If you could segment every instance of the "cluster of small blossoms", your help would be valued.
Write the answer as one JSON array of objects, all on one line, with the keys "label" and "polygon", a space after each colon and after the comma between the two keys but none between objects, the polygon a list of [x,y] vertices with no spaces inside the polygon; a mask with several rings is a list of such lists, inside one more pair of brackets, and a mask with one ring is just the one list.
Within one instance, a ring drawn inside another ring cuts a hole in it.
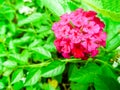
[{"label": "cluster of small blossoms", "polygon": [[[19,11],[20,15],[21,14],[29,15],[36,11],[36,8],[34,7],[31,8],[31,7],[23,5],[23,6],[20,7],[18,11]],[[32,3],[32,0],[23,0],[24,3]]]},{"label": "cluster of small blossoms", "polygon": [[[113,65],[112,63],[113,68],[117,68],[120,64],[120,55],[119,57],[120,53],[118,53],[118,57],[114,60]],[[120,51],[120,45],[116,50]]]},{"label": "cluster of small blossoms", "polygon": [[26,6],[22,6],[19,10],[19,13],[22,14],[28,15],[33,13],[36,9],[35,7],[29,8],[31,7]]},{"label": "cluster of small blossoms", "polygon": [[120,76],[118,76],[117,80],[120,85]]},{"label": "cluster of small blossoms", "polygon": [[82,9],[77,9],[76,11],[72,12],[69,14],[65,14],[60,17],[60,21],[54,23],[52,27],[53,32],[54,31],[56,37],[56,41],[55,39],[54,43],[59,53],[61,53],[64,58],[70,58],[70,56],[74,56],[76,58],[87,59],[89,57],[93,57],[97,55],[98,53],[98,48],[101,46],[105,46],[106,44],[106,34],[107,33],[103,32],[104,26],[105,26],[103,22],[97,17],[96,16],[97,13],[93,11],[85,11]]},{"label": "cluster of small blossoms", "polygon": [[32,0],[22,0],[25,2],[30,2],[31,4]]}]

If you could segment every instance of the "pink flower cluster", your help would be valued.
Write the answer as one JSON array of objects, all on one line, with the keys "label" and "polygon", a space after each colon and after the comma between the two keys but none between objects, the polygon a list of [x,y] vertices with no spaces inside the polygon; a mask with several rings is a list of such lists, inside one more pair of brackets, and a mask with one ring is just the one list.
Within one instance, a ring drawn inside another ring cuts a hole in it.
[{"label": "pink flower cluster", "polygon": [[54,43],[59,53],[61,53],[64,58],[70,58],[70,56],[74,56],[76,58],[87,59],[89,57],[93,57],[97,55],[98,53],[98,48],[101,46],[105,46],[106,44],[106,34],[107,33],[103,32],[103,28],[105,27],[104,23],[97,17],[96,16],[97,13],[93,11],[85,11],[82,9],[77,9],[76,11],[72,12],[69,14],[65,14],[60,17],[60,21],[54,23],[52,27],[53,30],[55,34],[56,38],[56,41],[55,39]]}]

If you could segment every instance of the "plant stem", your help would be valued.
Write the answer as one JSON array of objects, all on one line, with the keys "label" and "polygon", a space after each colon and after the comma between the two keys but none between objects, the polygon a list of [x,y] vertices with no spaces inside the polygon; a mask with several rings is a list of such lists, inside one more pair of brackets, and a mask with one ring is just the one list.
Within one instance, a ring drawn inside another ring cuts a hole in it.
[{"label": "plant stem", "polygon": [[59,61],[66,62],[86,62],[84,60],[78,59],[63,59],[65,60],[61,60]]},{"label": "plant stem", "polygon": [[102,60],[96,59],[95,62],[99,62],[104,64],[111,68],[112,69],[120,73],[120,70],[116,68],[113,68],[112,65],[111,65],[108,63]]},{"label": "plant stem", "polygon": [[9,90],[13,90],[13,88],[10,81],[10,76],[8,76],[8,88]]},{"label": "plant stem", "polygon": [[[52,62],[53,60],[52,61],[50,60],[48,61],[36,64],[25,65],[21,65],[17,67],[20,68],[28,68],[26,67],[34,68],[46,66]],[[77,62],[75,63],[80,62],[86,62],[84,60],[78,59],[62,59],[64,60],[59,60],[59,61],[64,62],[68,63],[66,62],[72,62],[74,63]]]},{"label": "plant stem", "polygon": [[95,62],[99,62],[104,64],[108,66],[112,69],[114,69],[111,65],[104,61],[103,60],[95,59]]},{"label": "plant stem", "polygon": [[46,66],[51,62],[48,61],[46,62],[45,62],[37,64],[25,65],[18,66],[18,68],[28,68],[26,67],[34,68]]}]

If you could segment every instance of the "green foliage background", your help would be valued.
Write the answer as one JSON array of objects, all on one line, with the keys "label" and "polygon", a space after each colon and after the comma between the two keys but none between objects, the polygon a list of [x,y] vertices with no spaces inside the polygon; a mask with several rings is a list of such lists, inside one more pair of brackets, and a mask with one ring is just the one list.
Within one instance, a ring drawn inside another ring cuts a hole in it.
[{"label": "green foliage background", "polygon": [[[120,76],[120,65],[116,68],[112,67],[113,62],[118,60],[120,57],[120,49],[116,49],[120,44],[120,34],[119,36],[120,28],[120,0],[32,0],[32,2],[23,2],[23,0],[0,0],[0,90],[120,90],[120,85],[117,80],[117,77]],[[51,29],[52,25],[55,21],[58,21],[60,16],[65,13],[68,13],[78,8],[83,8],[86,10],[94,10],[98,13],[98,17],[104,22],[106,26],[104,30],[107,32],[107,44],[105,48],[101,47],[99,55],[94,58],[90,58],[86,61],[79,59],[72,58],[70,59],[65,59],[58,54],[54,45],[55,36]],[[36,10],[30,14],[27,15],[19,13],[19,10],[23,5],[36,8]]]}]

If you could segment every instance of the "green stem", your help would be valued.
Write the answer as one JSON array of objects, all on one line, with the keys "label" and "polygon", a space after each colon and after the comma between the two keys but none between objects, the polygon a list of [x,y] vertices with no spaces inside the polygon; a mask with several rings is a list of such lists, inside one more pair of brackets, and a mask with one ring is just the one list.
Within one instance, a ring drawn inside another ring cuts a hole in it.
[{"label": "green stem", "polygon": [[95,62],[99,62],[104,64],[108,66],[112,69],[115,69],[112,67],[113,66],[102,60],[96,59],[95,59]]},{"label": "green stem", "polygon": [[28,68],[26,67],[34,68],[46,66],[51,62],[48,61],[46,62],[45,62],[37,64],[25,65],[18,66],[18,68]]},{"label": "green stem", "polygon": [[13,88],[10,81],[10,76],[8,76],[8,88],[9,90],[13,90]]},{"label": "green stem", "polygon": [[50,18],[51,18],[50,14],[47,9],[48,8],[45,8],[45,12],[47,16],[49,19],[48,20],[51,24],[52,26],[53,22]]},{"label": "green stem", "polygon": [[99,62],[102,63],[107,66],[111,68],[111,69],[116,71],[120,73],[120,69],[115,68],[111,67],[113,66],[108,63],[102,60],[96,59],[95,62]]},{"label": "green stem", "polygon": [[86,62],[84,60],[78,59],[63,59],[65,60],[61,60],[59,61],[66,62]]},{"label": "green stem", "polygon": [[[54,60],[51,60],[37,64],[24,65],[21,65],[17,67],[19,68],[28,68],[26,67],[34,68],[46,66],[52,62]],[[84,60],[78,59],[65,59],[63,60],[59,60],[59,61],[64,62],[68,63],[66,62],[72,62],[74,63],[77,62],[75,63],[80,62],[86,62]]]},{"label": "green stem", "polygon": [[37,31],[36,30],[34,27],[33,23],[30,23],[32,29],[34,30],[34,34],[37,35]]}]

